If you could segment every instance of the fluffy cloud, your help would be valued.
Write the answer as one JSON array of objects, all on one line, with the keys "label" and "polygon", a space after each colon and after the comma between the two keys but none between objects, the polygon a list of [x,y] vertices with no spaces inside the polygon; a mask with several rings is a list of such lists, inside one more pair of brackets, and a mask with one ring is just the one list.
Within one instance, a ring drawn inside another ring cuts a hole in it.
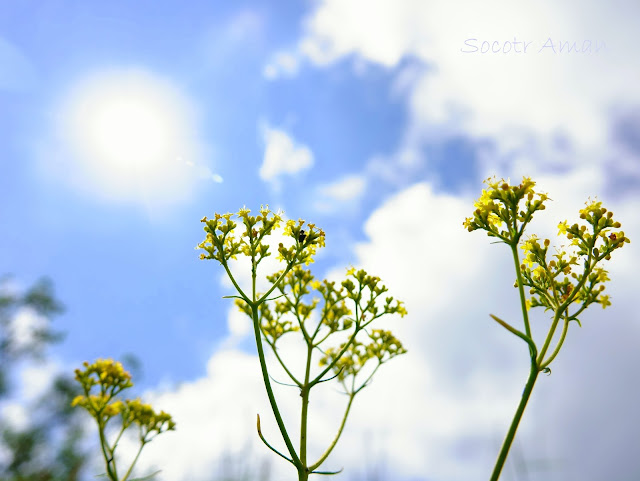
[{"label": "fluffy cloud", "polygon": [[266,181],[274,181],[280,176],[284,174],[294,174],[300,171],[311,167],[314,161],[312,152],[308,147],[295,141],[285,131],[265,126],[263,129],[263,137],[265,144],[265,151],[263,161],[259,173],[261,178]]},{"label": "fluffy cloud", "polygon": [[[617,2],[617,8],[595,2],[566,2],[561,5],[551,2],[538,2],[523,8],[501,0],[479,3],[468,0],[427,4],[418,0],[404,0],[399,2],[354,0],[350,1],[324,0],[307,20],[304,35],[299,44],[299,50],[315,63],[322,65],[351,54],[386,67],[396,67],[403,58],[413,58],[430,66],[418,75],[408,92],[411,114],[416,124],[447,124],[475,135],[514,135],[518,128],[532,129],[545,136],[557,130],[567,132],[582,143],[592,145],[603,139],[602,115],[617,101],[640,100],[640,90],[627,79],[640,68],[638,61],[629,61],[635,44],[624,39],[636,32],[632,21],[639,8],[630,2]],[[482,53],[487,45],[502,48],[499,53]],[[592,50],[577,54],[573,47],[574,41],[580,53],[590,45]],[[605,46],[596,54],[596,45]],[[574,15],[577,7],[582,15]]]},{"label": "fluffy cloud", "polygon": [[364,193],[367,185],[367,179],[361,175],[347,175],[331,183],[317,186],[318,195],[315,204],[316,209],[327,212],[335,210],[339,208],[345,208],[346,205],[352,205],[359,200]]},{"label": "fluffy cloud", "polygon": [[640,183],[635,150],[629,154],[629,125],[633,125],[633,110],[627,106],[640,105],[640,87],[629,80],[639,75],[640,63],[633,50],[638,34],[633,20],[640,13],[637,3],[624,0],[605,5],[597,2],[537,2],[524,7],[500,0],[479,3],[468,0],[428,3],[417,0],[390,1],[386,0],[322,0],[303,22],[303,33],[291,54],[323,68],[345,58],[353,58],[356,63],[368,62],[389,69],[395,76],[391,93],[406,100],[409,121],[396,151],[388,156],[374,156],[367,167],[368,173],[398,185],[406,185],[427,169],[433,169],[425,155],[425,146],[461,136],[472,142],[480,163],[489,156],[492,169],[517,164],[546,168],[550,171],[575,168],[584,163],[616,163],[611,169],[629,190]]},{"label": "fluffy cloud", "polygon": [[269,80],[274,80],[281,77],[290,77],[296,75],[299,69],[299,60],[298,56],[288,52],[283,51],[275,53],[269,63],[264,67],[263,74],[264,77]]}]

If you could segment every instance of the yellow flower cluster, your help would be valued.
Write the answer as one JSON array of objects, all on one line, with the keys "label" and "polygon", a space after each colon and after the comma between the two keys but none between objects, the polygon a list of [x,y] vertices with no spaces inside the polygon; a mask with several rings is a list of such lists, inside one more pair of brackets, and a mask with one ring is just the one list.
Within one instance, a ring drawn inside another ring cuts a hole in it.
[{"label": "yellow flower cluster", "polygon": [[[374,328],[368,335],[369,342],[366,344],[354,339],[350,344],[343,343],[338,347],[332,347],[327,349],[324,356],[319,361],[321,367],[333,363],[333,370],[348,392],[357,391],[354,381],[349,388],[348,384],[344,382],[349,376],[353,382],[358,375],[368,362],[375,359],[377,362],[374,370],[384,363],[397,356],[407,352],[400,341],[390,332]],[[368,380],[359,386],[363,388]]]},{"label": "yellow flower cluster", "polygon": [[85,370],[76,369],[75,374],[76,380],[90,389],[93,385],[109,386],[119,391],[128,388],[132,386],[131,375],[125,370],[120,362],[116,362],[111,359],[98,359],[92,365],[85,361],[83,364]]},{"label": "yellow flower cluster", "polygon": [[163,411],[156,412],[150,404],[142,403],[140,399],[126,400],[123,408],[125,423],[127,426],[133,423],[138,424],[141,430],[140,438],[145,442],[150,439],[148,436],[153,433],[158,434],[171,430],[175,430],[175,423],[172,419],[171,415]]},{"label": "yellow flower cluster", "polygon": [[[241,219],[244,229],[242,233],[236,235],[234,231],[238,224],[232,220],[233,214],[215,214],[213,220],[206,217],[200,219],[205,225],[206,238],[195,248],[205,250],[200,255],[200,259],[216,259],[225,266],[229,259],[236,259],[238,254],[242,254],[251,258],[255,266],[270,254],[268,245],[265,238],[279,228],[282,222],[282,212],[275,213],[269,210],[268,206],[262,206],[258,216],[250,216],[250,210],[244,207],[235,215],[236,219]],[[325,233],[313,224],[306,224],[301,218],[297,223],[291,219],[285,223],[284,234],[294,240],[293,245],[288,248],[281,243],[278,248],[278,259],[283,260],[288,264],[294,265],[311,263],[318,247],[325,247]]]},{"label": "yellow flower cluster", "polygon": [[614,220],[612,212],[603,207],[601,202],[592,200],[585,203],[586,207],[579,211],[580,217],[587,225],[575,223],[569,227],[567,220],[558,225],[559,233],[565,235],[577,249],[579,255],[586,255],[590,253],[599,260],[604,259],[609,260],[612,251],[630,242],[622,230],[614,231],[621,227],[621,223]]},{"label": "yellow flower cluster", "polygon": [[[610,260],[612,252],[630,241],[620,229],[621,224],[613,219],[613,213],[602,206],[601,201],[589,200],[579,212],[583,225],[576,223],[571,225],[565,220],[558,224],[558,233],[570,241],[568,249],[561,247],[552,256],[548,256],[550,239],[541,240],[534,234],[520,242],[525,227],[535,211],[544,209],[544,203],[549,196],[537,193],[533,190],[535,183],[525,176],[520,186],[512,186],[502,180],[489,179],[485,181],[489,188],[484,190],[475,205],[476,209],[472,218],[467,218],[463,224],[469,231],[480,229],[514,247],[520,245],[524,255],[520,268],[524,286],[529,287],[530,299],[526,299],[526,309],[538,306],[558,312],[563,312],[567,319],[579,321],[577,317],[590,303],[600,303],[603,308],[610,305],[609,297],[603,294],[608,277],[607,271],[597,264],[604,260]],[[581,305],[575,312],[569,313],[568,308],[573,302]]]},{"label": "yellow flower cluster", "polygon": [[[550,241],[546,239],[542,248],[534,235],[520,247],[526,252],[523,268],[523,274],[533,296],[530,305],[556,309],[571,302],[583,304],[578,313],[582,312],[589,304],[598,303],[604,308],[610,305],[609,296],[604,294],[605,284],[609,279],[607,271],[598,265],[601,261],[611,259],[611,253],[630,241],[622,231],[614,231],[622,225],[613,219],[613,213],[602,206],[602,202],[588,201],[585,208],[580,210],[580,217],[586,224],[569,224],[566,220],[558,224],[558,233],[569,239],[575,255],[561,249],[554,255],[555,259],[547,261],[547,251]],[[536,268],[531,272],[532,263],[538,264]],[[569,317],[578,318],[576,312]]]},{"label": "yellow flower cluster", "polygon": [[141,428],[141,439],[143,443],[148,441],[147,435],[153,432],[157,434],[169,430],[175,430],[175,425],[170,415],[162,411],[156,413],[150,405],[142,403],[139,399],[123,401],[117,397],[122,391],[133,386],[130,374],[124,370],[122,364],[111,359],[98,359],[93,363],[83,362],[84,369],[75,369],[75,378],[80,384],[85,394],[74,397],[71,406],[79,406],[87,410],[91,416],[95,418],[102,429],[112,417],[121,415],[123,430],[135,423]]},{"label": "yellow flower cluster", "polygon": [[[528,305],[532,307],[539,306],[556,310],[565,307],[572,302],[583,305],[576,312],[568,316],[575,319],[590,303],[599,303],[604,308],[610,305],[609,296],[604,295],[605,283],[610,280],[607,271],[598,265],[601,261],[610,259],[613,251],[622,247],[629,242],[623,231],[614,231],[622,225],[613,219],[613,213],[602,206],[602,202],[588,201],[585,208],[580,210],[580,217],[587,225],[575,223],[570,226],[566,220],[558,224],[559,233],[568,239],[575,254],[571,254],[566,250],[560,249],[552,256],[556,259],[547,260],[547,252],[550,242],[547,238],[542,247],[534,234],[520,246],[526,252],[522,267],[525,284],[531,288],[530,293],[533,297]],[[532,270],[534,263],[536,267]]]},{"label": "yellow flower cluster", "polygon": [[493,177],[484,181],[488,188],[483,190],[481,196],[474,204],[475,210],[472,217],[466,218],[462,225],[470,231],[481,229],[486,231],[489,236],[496,237],[509,244],[517,243],[524,231],[525,226],[531,221],[533,215],[536,211],[545,209],[544,201],[549,200],[548,195],[534,191],[535,182],[528,177],[524,177],[521,183],[517,185],[510,185],[508,180],[500,179]]}]

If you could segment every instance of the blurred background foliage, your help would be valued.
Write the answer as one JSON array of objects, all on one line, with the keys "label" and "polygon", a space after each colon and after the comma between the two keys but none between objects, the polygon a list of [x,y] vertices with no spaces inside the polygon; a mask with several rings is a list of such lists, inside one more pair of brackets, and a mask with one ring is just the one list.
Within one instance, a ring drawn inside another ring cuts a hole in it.
[{"label": "blurred background foliage", "polygon": [[[57,375],[40,395],[23,406],[27,415],[26,423],[16,421],[4,408],[0,417],[0,479],[4,481],[75,481],[80,479],[81,472],[88,458],[82,443],[85,434],[79,412],[70,407],[70,400],[80,392],[71,375]],[[44,368],[47,357],[47,346],[63,339],[62,333],[54,331],[51,326],[51,319],[63,312],[63,306],[55,297],[51,281],[44,278],[22,292],[8,275],[0,279],[0,406],[6,406],[11,402],[28,402],[16,396],[17,372],[26,362]],[[23,314],[42,321],[25,327],[16,324],[27,319],[19,315]]]}]

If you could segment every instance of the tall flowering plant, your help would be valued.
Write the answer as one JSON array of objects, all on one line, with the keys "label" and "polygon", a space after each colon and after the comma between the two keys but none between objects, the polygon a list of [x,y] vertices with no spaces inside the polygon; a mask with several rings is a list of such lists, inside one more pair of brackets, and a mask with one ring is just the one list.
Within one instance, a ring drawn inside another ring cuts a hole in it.
[{"label": "tall flowering plant", "polygon": [[[72,405],[84,408],[95,421],[97,425],[101,449],[105,464],[107,478],[111,481],[136,481],[130,477],[144,447],[161,433],[175,429],[175,423],[170,415],[163,411],[157,412],[148,404],[142,403],[140,399],[121,399],[121,392],[133,386],[129,372],[125,371],[121,363],[108,359],[99,359],[91,364],[85,362],[82,369],[75,369],[75,379],[81,385],[83,392],[72,401]],[[139,447],[134,459],[122,477],[118,473],[116,450],[122,436],[128,429],[137,427]],[[116,429],[115,436],[110,440],[107,430],[110,425]],[[115,418],[119,420],[119,427],[115,427]],[[137,479],[150,479],[153,475]]]},{"label": "tall flowering plant", "polygon": [[[286,453],[280,452],[265,439],[257,416],[257,433],[267,447],[296,467],[299,481],[307,480],[310,474],[337,474],[319,469],[335,447],[342,433],[356,395],[366,387],[381,365],[406,351],[400,342],[391,332],[371,327],[374,321],[386,314],[407,314],[404,305],[390,296],[382,296],[387,290],[378,277],[369,275],[363,270],[348,269],[346,278],[338,286],[334,281],[317,280],[306,267],[312,262],[317,249],[325,246],[325,234],[321,229],[302,220],[284,222],[281,214],[262,206],[258,216],[251,216],[249,209],[243,208],[236,214],[215,214],[214,219],[202,218],[206,237],[197,247],[203,250],[200,259],[213,259],[221,264],[238,293],[234,296],[237,307],[251,319],[264,384],[273,414],[286,447]],[[347,402],[334,438],[315,462],[310,459],[308,451],[308,420],[310,393],[313,388],[327,381],[339,382],[347,396]],[[285,425],[273,389],[264,351],[265,343],[294,386],[299,391],[301,400],[299,444],[296,449],[289,429]],[[277,247],[277,257],[284,269],[266,276],[269,286],[265,292],[257,292],[258,265],[272,253],[267,238],[279,229],[286,240]],[[297,336],[307,351],[302,376],[294,374],[294,370],[285,362],[280,340],[285,336]],[[230,261],[240,255],[248,257],[251,263],[251,287],[247,292],[241,288],[232,272]]]},{"label": "tall flowering plant", "polygon": [[[611,259],[612,252],[621,248],[630,241],[620,229],[621,223],[613,219],[613,213],[602,206],[601,202],[590,200],[579,213],[579,221],[570,225],[566,220],[558,224],[559,234],[569,242],[555,249],[555,254],[549,252],[551,241],[539,239],[534,233],[524,240],[525,229],[537,211],[544,210],[549,195],[534,191],[535,182],[526,176],[519,185],[510,185],[508,181],[491,178],[485,181],[487,187],[475,204],[473,216],[466,219],[463,224],[469,231],[484,230],[488,235],[509,246],[513,259],[523,319],[522,330],[492,314],[493,319],[510,332],[527,343],[530,359],[530,373],[521,399],[499,454],[490,481],[498,480],[528,401],[540,372],[550,373],[550,365],[557,356],[565,340],[570,323],[574,321],[580,325],[579,317],[591,304],[599,304],[604,308],[610,305],[609,295],[604,294],[606,282],[610,280],[602,264]],[[529,310],[540,307],[551,314],[551,322],[546,336],[541,344],[536,342],[532,335],[529,319]],[[562,331],[556,343],[552,348],[552,340],[558,328]],[[524,252],[522,262],[519,256],[519,249]]]}]

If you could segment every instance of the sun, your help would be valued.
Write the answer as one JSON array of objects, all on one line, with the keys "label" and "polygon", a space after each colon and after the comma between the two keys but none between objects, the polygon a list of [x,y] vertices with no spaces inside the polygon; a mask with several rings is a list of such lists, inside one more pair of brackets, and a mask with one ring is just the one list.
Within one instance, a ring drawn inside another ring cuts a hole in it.
[{"label": "sun", "polygon": [[112,168],[122,173],[145,173],[166,162],[168,156],[180,154],[172,151],[173,132],[174,126],[167,108],[150,95],[136,95],[132,92],[113,92],[112,94],[95,99],[91,115],[87,116],[84,128],[86,132],[87,146],[92,157],[103,162],[106,167]]},{"label": "sun", "polygon": [[193,111],[178,90],[168,82],[150,73],[136,70],[103,73],[92,76],[79,83],[72,91],[63,110],[62,132],[78,169],[89,186],[111,197],[129,198],[142,196],[146,198],[163,197],[184,193],[188,188],[190,174],[188,166],[197,163],[198,149],[194,126]]}]

